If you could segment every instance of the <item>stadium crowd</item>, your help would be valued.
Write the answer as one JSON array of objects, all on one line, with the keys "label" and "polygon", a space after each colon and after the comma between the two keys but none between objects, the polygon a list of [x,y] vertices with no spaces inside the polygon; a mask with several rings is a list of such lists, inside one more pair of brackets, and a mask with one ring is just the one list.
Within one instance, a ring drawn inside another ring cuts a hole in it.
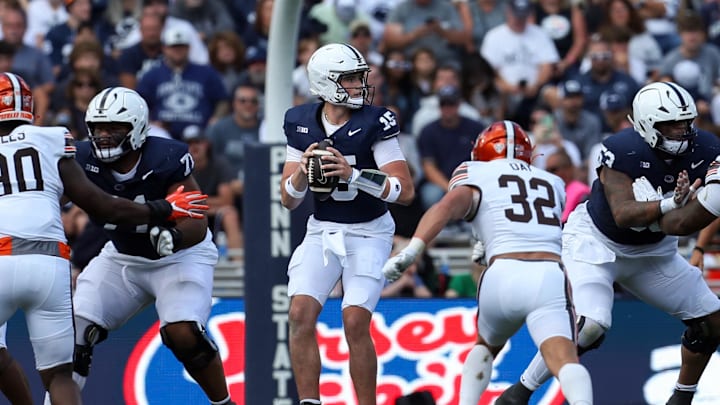
[{"label": "stadium crowd", "polygon": [[[396,224],[396,240],[409,239],[423,213],[444,195],[454,168],[469,157],[474,138],[485,126],[498,119],[512,119],[530,132],[536,146],[534,164],[565,179],[570,209],[585,199],[594,178],[599,145],[605,137],[631,125],[627,119],[634,94],[643,84],[666,79],[682,85],[695,98],[698,110],[695,126],[716,133],[720,118],[720,5],[717,1],[685,0],[307,0],[303,1],[296,67],[293,73],[295,105],[313,101],[305,66],[313,52],[327,43],[347,42],[360,51],[371,66],[372,104],[386,107],[396,114],[401,127],[400,141],[418,192],[410,206],[391,205]],[[0,70],[21,74],[34,93],[36,125],[66,125],[77,140],[87,139],[85,112],[92,97],[106,87],[119,85],[136,90],[150,105],[151,135],[186,140],[196,163],[195,177],[210,201],[209,225],[230,249],[243,247],[242,218],[244,143],[264,140],[263,123],[263,112],[267,47],[274,0],[0,0]],[[63,214],[64,226],[73,250],[73,264],[81,270],[106,241],[79,208],[72,206]],[[419,260],[416,271],[401,280],[406,287],[389,290],[383,295],[445,295],[448,285],[427,255]],[[466,223],[448,225],[443,234],[470,238]],[[474,289],[461,286],[459,278],[449,296]]]}]

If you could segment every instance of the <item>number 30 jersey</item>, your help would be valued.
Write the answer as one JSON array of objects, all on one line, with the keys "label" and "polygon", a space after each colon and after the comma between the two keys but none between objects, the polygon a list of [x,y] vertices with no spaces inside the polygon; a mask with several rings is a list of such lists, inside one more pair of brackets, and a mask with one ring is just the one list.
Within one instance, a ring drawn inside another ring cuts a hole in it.
[{"label": "number 30 jersey", "polygon": [[4,216],[0,224],[0,236],[12,236],[32,240],[66,241],[61,218],[60,201],[63,191],[63,184],[59,174],[58,163],[62,158],[74,158],[76,150],[72,136],[65,127],[40,127],[32,125],[20,125],[9,134],[0,136],[0,209]]},{"label": "number 30 jersey", "polygon": [[464,162],[455,169],[449,186],[450,190],[462,186],[471,186],[480,190],[481,197],[477,213],[469,213],[473,232],[476,238],[484,243],[486,250],[486,257],[490,258],[499,254],[518,252],[548,252],[561,255],[561,218],[566,199],[564,182],[557,176],[519,160],[511,159],[500,159],[487,162],[473,161]]}]

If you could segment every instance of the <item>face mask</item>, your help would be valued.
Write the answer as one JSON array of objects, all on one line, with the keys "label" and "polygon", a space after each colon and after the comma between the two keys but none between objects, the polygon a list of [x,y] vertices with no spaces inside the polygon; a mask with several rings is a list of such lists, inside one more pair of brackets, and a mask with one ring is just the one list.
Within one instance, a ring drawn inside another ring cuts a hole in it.
[{"label": "face mask", "polygon": [[667,138],[663,138],[662,144],[658,148],[663,151],[672,155],[679,155],[687,151],[689,144],[689,140],[671,140]]}]

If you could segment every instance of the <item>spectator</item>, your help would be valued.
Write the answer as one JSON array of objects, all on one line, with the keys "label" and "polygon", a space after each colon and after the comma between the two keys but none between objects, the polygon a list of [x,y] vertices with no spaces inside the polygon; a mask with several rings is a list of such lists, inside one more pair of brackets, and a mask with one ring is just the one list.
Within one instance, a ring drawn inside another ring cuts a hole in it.
[{"label": "spectator", "polygon": [[127,43],[128,37],[133,30],[137,29],[142,14],[143,6],[143,0],[125,0],[121,1],[109,1],[103,13],[103,17],[111,29],[109,41],[114,59],[120,56],[120,52],[132,45]]},{"label": "spectator", "polygon": [[140,18],[139,25],[139,30],[141,38],[139,42],[126,48],[121,52],[118,63],[119,69],[119,79],[122,86],[132,89],[136,88],[138,80],[151,68],[159,64],[162,57],[162,45],[161,36],[163,25],[163,21],[157,14],[153,13],[144,12]]},{"label": "spectator", "polygon": [[581,154],[581,158],[585,160],[593,146],[602,140],[602,128],[600,118],[594,114],[588,111],[583,109],[583,91],[582,86],[577,80],[571,79],[564,82],[560,85],[560,99],[559,108],[555,109],[555,116],[558,129],[563,139],[573,142],[577,147]]},{"label": "spectator", "polygon": [[263,53],[266,54],[268,49],[268,41],[272,16],[272,11],[275,0],[256,0],[255,15],[254,23],[248,25],[242,36],[242,38],[247,48],[246,55],[251,55]]},{"label": "spectator", "polygon": [[208,195],[206,202],[209,208],[206,214],[208,221],[208,226],[215,236],[224,231],[227,238],[227,248],[232,249],[238,249],[243,247],[243,234],[239,215],[234,203],[234,195],[231,184],[234,178],[233,171],[228,161],[221,155],[214,154],[210,142],[205,134],[204,130],[192,124],[183,130],[183,139],[188,145],[188,149],[195,164],[193,174],[202,192]]},{"label": "spectator", "polygon": [[576,74],[587,42],[587,33],[586,24],[581,10],[577,4],[573,4],[570,0],[539,0],[536,4],[530,18],[530,23],[536,24],[542,28],[553,41],[560,59],[554,66],[553,76],[555,80],[561,80]]},{"label": "spectator", "polygon": [[72,50],[76,33],[81,24],[87,22],[91,22],[92,12],[92,5],[91,0],[66,0],[65,2],[68,15],[68,19],[63,23],[56,25],[47,32],[45,40],[45,49],[53,66],[53,72],[56,77],[59,76],[62,66],[68,62],[69,55]]},{"label": "spectator", "polygon": [[47,32],[55,26],[66,22],[68,18],[68,14],[63,0],[34,0],[29,2],[26,9],[27,17],[27,30],[24,37],[25,44],[42,50]]},{"label": "spectator", "polygon": [[547,157],[545,170],[560,177],[565,182],[566,201],[561,220],[563,224],[566,222],[571,212],[581,203],[588,199],[590,192],[590,187],[585,183],[578,180],[578,169],[573,163],[571,158],[564,149],[559,149]]},{"label": "spectator", "polygon": [[475,50],[479,49],[487,32],[496,27],[506,22],[506,17],[505,2],[501,0],[470,0],[469,3],[473,23],[472,26],[472,35],[471,40]]},{"label": "spectator", "polygon": [[245,67],[245,62],[244,58],[245,50],[245,46],[240,37],[234,31],[223,31],[215,34],[210,40],[209,44],[210,64],[222,77],[227,93],[230,94],[235,87],[240,83],[242,71]]},{"label": "spectator", "polygon": [[[321,45],[332,43],[337,43],[348,42],[351,35],[350,25],[355,20],[369,21],[370,16],[361,11],[357,5],[360,1],[352,0],[331,0],[317,3],[310,8],[308,16],[325,25],[327,29],[319,37]],[[368,59],[368,63],[373,62]]]},{"label": "spectator", "polygon": [[261,112],[263,107],[262,98],[264,95],[267,66],[267,54],[265,50],[261,48],[248,48],[245,57],[246,69],[241,73],[239,81],[242,83],[251,85],[257,89],[261,96]]},{"label": "spectator", "polygon": [[427,48],[418,48],[410,57],[411,65],[410,76],[414,86],[420,93],[423,97],[431,95],[434,91],[433,84],[438,66],[438,62],[437,59],[431,50]]},{"label": "spectator", "polygon": [[480,113],[481,120],[489,122],[500,120],[504,117],[506,101],[504,96],[498,89],[496,85],[496,73],[490,64],[479,53],[475,53],[465,57],[463,61],[462,76],[464,80],[462,93],[464,97],[469,103],[473,107]]},{"label": "spectator", "polygon": [[85,121],[85,114],[90,101],[101,89],[105,88],[104,84],[98,70],[86,68],[79,68],[74,71],[67,82],[66,86],[62,87],[64,93],[53,96],[56,100],[55,105],[57,105],[54,124],[65,126],[69,129],[76,140],[87,140],[88,136],[88,130]]},{"label": "spectator", "polygon": [[0,72],[7,72],[11,71],[15,52],[15,47],[10,44],[4,40],[0,40]]},{"label": "spectator", "polygon": [[634,3],[641,17],[644,19],[647,31],[654,37],[664,54],[679,46],[680,42],[675,21],[680,9],[681,0],[645,0],[643,1],[637,1]]},{"label": "spectator", "polygon": [[182,131],[186,126],[193,125],[205,127],[228,113],[228,97],[221,77],[210,65],[199,65],[189,61],[189,47],[191,40],[190,31],[182,27],[166,29],[163,34],[163,60],[159,65],[152,68],[142,77],[137,86],[137,90],[148,103],[151,113],[151,120],[161,127],[165,127],[174,139],[181,139]]},{"label": "spectator", "polygon": [[574,165],[579,167],[582,163],[581,153],[576,145],[572,142],[563,138],[560,132],[556,121],[551,111],[539,106],[531,113],[531,136],[533,140],[533,158],[531,164],[542,169],[546,169],[546,161],[548,156],[560,149],[564,149],[572,159]]},{"label": "spectator", "polygon": [[[198,64],[205,64],[209,63],[209,59],[207,47],[194,27],[188,21],[169,15],[169,0],[143,0],[143,15],[147,13],[156,15],[161,19],[163,28],[163,34],[166,30],[173,29],[181,29],[186,31],[190,42],[189,49],[189,58],[191,62]],[[126,39],[127,46],[131,46],[140,42],[142,37],[139,26],[135,26]]]},{"label": "spectator", "polygon": [[440,109],[440,118],[424,127],[418,138],[418,146],[422,162],[423,171],[427,181],[420,189],[420,194],[424,208],[427,209],[442,198],[448,189],[449,182],[454,171],[460,163],[469,160],[475,138],[485,128],[482,122],[462,117],[459,113],[461,97],[458,87],[453,86],[446,86],[439,89],[438,94]]},{"label": "spectator", "polygon": [[[425,97],[420,100],[420,106],[414,115],[411,128],[413,135],[418,136],[423,128],[431,122],[440,118],[441,113],[440,109],[439,96],[434,93],[446,86],[452,86],[458,89],[462,88],[460,73],[460,69],[455,63],[447,63],[438,68],[433,79],[433,94]],[[477,110],[464,100],[460,100],[459,113],[463,117],[478,121],[480,120],[480,116]]]},{"label": "spectator", "polygon": [[190,22],[198,33],[202,41],[209,45],[210,40],[218,33],[223,32],[233,32],[236,28],[233,20],[224,1],[220,0],[178,0],[173,2],[170,13],[174,17]]},{"label": "spectator", "polygon": [[642,82],[650,78],[654,77],[654,73],[658,67],[663,55],[662,51],[654,37],[647,32],[644,20],[640,15],[630,0],[609,0],[605,11],[606,15],[604,25],[597,31],[601,31],[604,28],[610,30],[626,28],[630,30],[631,36],[628,46],[628,53],[631,58],[638,58],[644,62],[648,71],[648,75]]},{"label": "spectator", "polygon": [[[64,92],[71,74],[78,69],[83,68],[95,70],[102,78],[103,83],[107,86],[115,86],[119,84],[117,76],[115,73],[116,67],[115,65],[116,61],[104,53],[101,45],[95,38],[83,39],[78,35],[69,56],[67,65],[64,65],[61,73],[56,80],[57,85],[55,91]],[[54,110],[59,107],[54,98],[51,104]]]},{"label": "spectator", "polygon": [[715,88],[720,82],[720,50],[713,44],[706,42],[707,37],[704,22],[701,16],[693,12],[687,12],[680,15],[677,22],[678,31],[681,39],[681,44],[666,55],[660,66],[660,75],[662,80],[669,81],[675,81],[688,90],[696,100],[699,115],[707,114],[709,110],[708,104],[713,97]]},{"label": "spectator", "polygon": [[382,86],[376,86],[376,94],[381,92],[385,105],[394,105],[397,109],[396,115],[402,116],[401,125],[401,131],[409,134],[409,125],[407,125],[412,119],[415,112],[419,108],[420,93],[419,89],[413,85],[410,73],[411,65],[404,53],[400,50],[394,50],[388,52],[384,59],[384,63],[381,69],[385,80]]},{"label": "spectator", "polygon": [[[613,67],[613,53],[609,42],[596,33],[591,39],[587,54],[590,61],[590,67],[588,71],[579,75],[576,79],[580,82],[583,88],[584,100],[584,108],[598,116],[602,116],[599,103],[603,93],[611,91],[619,93],[627,100],[631,100],[639,88],[638,83],[629,75]],[[603,131],[610,130],[607,124],[603,119]]]},{"label": "spectator", "polygon": [[[629,49],[629,43],[632,34],[627,27],[612,27],[606,26],[600,29],[599,35],[605,39],[610,45],[613,56],[613,67],[618,70],[629,75],[639,84],[645,84],[649,79],[649,75],[654,75],[656,71],[650,71],[646,66],[644,61],[631,55]],[[586,58],[584,62],[589,63]]]},{"label": "spectator", "polygon": [[295,99],[294,105],[297,105],[315,100],[316,96],[312,95],[310,91],[310,85],[307,70],[307,63],[312,55],[319,47],[319,40],[315,37],[305,37],[298,40],[297,65],[293,72],[293,83]]},{"label": "spectator", "polygon": [[50,96],[55,86],[51,63],[47,57],[41,50],[23,43],[27,25],[26,14],[19,5],[9,5],[0,16],[2,23],[2,32],[4,41],[15,49],[11,71],[23,77],[33,93],[35,125],[44,125],[48,113],[50,100]]},{"label": "spectator", "polygon": [[532,10],[529,0],[511,0],[507,6],[506,23],[494,28],[486,34],[481,49],[481,54],[495,70],[497,74],[496,79],[499,90],[508,96],[508,108],[507,115],[522,127],[527,127],[529,115],[536,102],[540,90],[553,76],[553,66],[560,60],[552,39],[538,26],[527,21]]},{"label": "spectator", "polygon": [[[631,128],[632,124],[627,117],[631,114],[630,104],[630,100],[626,99],[625,95],[611,91],[603,94],[600,101],[600,107],[605,121],[611,131],[603,133],[602,140],[609,136],[618,132],[626,128]],[[598,142],[591,150],[586,160],[587,166],[587,184],[591,186],[597,177],[597,168],[599,167],[602,150],[602,144]]]},{"label": "spectator", "polygon": [[207,134],[213,146],[213,153],[217,156],[224,156],[229,162],[232,168],[234,180],[231,184],[235,196],[240,199],[244,193],[244,180],[245,144],[259,141],[260,116],[259,111],[259,92],[254,87],[246,85],[240,85],[233,91],[232,108],[232,113],[220,119],[207,129]]},{"label": "spectator", "polygon": [[383,57],[375,49],[369,24],[366,20],[361,19],[357,19],[349,24],[349,37],[348,42],[354,47],[363,55],[370,65],[382,65],[383,61]]},{"label": "spectator", "polygon": [[460,19],[454,6],[447,1],[439,0],[408,0],[397,5],[390,13],[388,17],[383,38],[385,49],[403,49],[409,57],[419,48],[429,48],[438,60],[447,61],[459,61],[458,47],[462,47],[469,39],[470,33],[458,28],[462,26]]}]

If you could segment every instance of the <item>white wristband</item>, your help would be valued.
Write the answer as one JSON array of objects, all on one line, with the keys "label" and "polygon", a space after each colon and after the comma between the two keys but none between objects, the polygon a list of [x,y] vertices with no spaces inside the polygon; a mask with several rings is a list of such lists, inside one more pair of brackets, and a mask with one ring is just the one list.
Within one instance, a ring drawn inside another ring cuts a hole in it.
[{"label": "white wristband", "polygon": [[287,179],[285,183],[285,189],[289,196],[293,198],[298,199],[304,198],[307,192],[308,188],[307,186],[303,191],[299,191],[295,189],[291,181],[292,175],[287,178]]},{"label": "white wristband", "polygon": [[660,210],[662,215],[663,215],[672,210],[678,208],[678,206],[675,202],[672,196],[664,199],[660,201]]},{"label": "white wristband", "polygon": [[415,257],[421,254],[424,250],[426,245],[423,240],[417,237],[413,237],[408,244],[403,250],[409,253]]},{"label": "white wristband", "polygon": [[387,196],[383,200],[387,202],[392,203],[396,202],[401,194],[402,188],[401,184],[398,178],[394,177],[388,177],[387,181],[389,184],[389,192]]}]

